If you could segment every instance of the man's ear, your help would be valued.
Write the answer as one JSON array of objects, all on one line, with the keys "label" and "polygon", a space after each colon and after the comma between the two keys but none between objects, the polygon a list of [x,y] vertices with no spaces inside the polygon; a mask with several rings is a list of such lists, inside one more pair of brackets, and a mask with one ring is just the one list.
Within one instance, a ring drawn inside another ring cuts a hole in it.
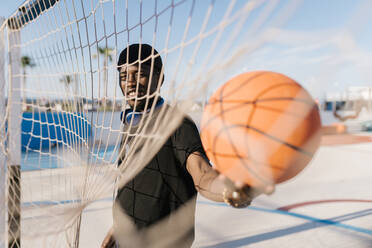
[{"label": "man's ear", "polygon": [[[155,79],[157,84],[159,83],[160,77],[161,76],[160,72],[157,72],[153,75],[155,75]],[[160,84],[161,87],[164,81],[164,74],[163,74]]]},{"label": "man's ear", "polygon": [[[162,74],[161,85],[162,85],[164,81],[165,78],[164,73]],[[161,73],[160,71],[158,74],[160,79]]]}]

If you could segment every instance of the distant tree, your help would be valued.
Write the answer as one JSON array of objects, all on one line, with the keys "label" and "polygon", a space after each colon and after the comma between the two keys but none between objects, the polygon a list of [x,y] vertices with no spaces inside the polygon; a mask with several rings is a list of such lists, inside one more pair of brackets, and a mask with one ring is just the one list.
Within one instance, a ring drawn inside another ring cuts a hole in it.
[{"label": "distant tree", "polygon": [[113,48],[105,47],[98,47],[98,55],[94,55],[95,59],[96,58],[99,56],[103,57],[103,74],[104,92],[104,100],[105,102],[107,98],[107,94],[108,76],[108,63],[111,62],[112,62],[113,58],[112,56],[114,52],[114,50]]},{"label": "distant tree", "polygon": [[[69,96],[69,91],[71,84],[75,81],[72,75],[66,74],[68,75],[64,75],[61,79],[60,77],[60,82],[64,84],[65,88],[66,98],[67,99],[68,94]],[[77,109],[76,103],[74,99],[74,111],[78,110]],[[71,108],[73,106],[68,106],[67,108],[68,103],[67,105],[65,104],[66,105],[64,109],[67,110]],[[76,94],[76,92],[73,93],[73,98],[75,98]]]},{"label": "distant tree", "polygon": [[66,91],[68,91],[68,89],[73,81],[74,81],[72,76],[70,75],[64,75],[60,80],[63,84],[64,82],[65,88],[66,86]]},{"label": "distant tree", "polygon": [[22,75],[23,75],[22,80],[22,85],[23,97],[26,101],[26,94],[25,90],[26,82],[27,68],[32,68],[37,65],[33,62],[33,61],[31,57],[24,55],[26,56],[22,56],[21,59]]}]

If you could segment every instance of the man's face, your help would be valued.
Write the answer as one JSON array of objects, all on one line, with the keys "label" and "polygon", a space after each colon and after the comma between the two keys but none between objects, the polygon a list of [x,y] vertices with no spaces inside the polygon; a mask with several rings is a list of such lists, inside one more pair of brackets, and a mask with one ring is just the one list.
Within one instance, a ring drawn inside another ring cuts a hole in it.
[{"label": "man's face", "polygon": [[[140,69],[140,65],[133,65],[125,66],[125,65],[120,68],[119,73],[120,86],[124,96],[126,97],[127,101],[131,108],[137,111],[141,111],[144,109],[147,99],[152,99],[156,96],[152,94],[156,91],[159,79],[159,73],[153,71],[152,78],[150,75],[150,66],[142,64]],[[150,83],[150,78],[152,79]],[[136,86],[138,82],[138,87]]]}]

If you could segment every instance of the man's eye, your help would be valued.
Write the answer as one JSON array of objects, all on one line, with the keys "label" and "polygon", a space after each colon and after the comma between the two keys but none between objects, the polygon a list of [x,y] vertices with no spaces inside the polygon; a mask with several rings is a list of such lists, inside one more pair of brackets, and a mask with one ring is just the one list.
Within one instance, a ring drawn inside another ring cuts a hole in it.
[{"label": "man's eye", "polygon": [[122,74],[120,75],[121,79],[126,79],[126,74]]}]

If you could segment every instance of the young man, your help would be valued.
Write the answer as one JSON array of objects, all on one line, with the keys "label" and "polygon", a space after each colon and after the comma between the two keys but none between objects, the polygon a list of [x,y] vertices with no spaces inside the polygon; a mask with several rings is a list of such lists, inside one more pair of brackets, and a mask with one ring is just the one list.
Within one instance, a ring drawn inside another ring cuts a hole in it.
[{"label": "young man", "polygon": [[[251,190],[247,185],[235,185],[222,176],[211,167],[203,149],[197,128],[192,120],[186,117],[144,169],[140,172],[128,183],[118,191],[115,202],[119,209],[129,216],[138,231],[142,231],[163,222],[158,232],[161,239],[161,231],[165,232],[175,213],[187,204],[189,210],[182,213],[183,220],[189,221],[191,227],[178,237],[180,242],[176,246],[190,247],[194,238],[194,215],[196,196],[197,191],[208,199],[219,202],[225,202],[234,207],[245,207],[249,205],[253,197],[263,191]],[[163,99],[158,97],[153,114],[141,117],[141,112],[145,113],[153,105],[163,80],[161,74],[163,67],[162,61],[157,51],[147,44],[133,44],[122,51],[119,57],[118,64],[120,87],[131,108],[122,114],[122,119],[126,133],[131,133],[141,118],[150,118],[150,127],[155,122],[161,108],[166,106]],[[114,247],[115,240],[113,233],[115,228],[111,228],[102,244],[102,247]],[[117,219],[118,212],[114,210],[114,227],[120,226]],[[170,243],[158,246],[170,247],[176,245]],[[128,243],[126,247],[135,246]],[[149,246],[144,241],[143,246]],[[129,138],[124,135],[123,140]],[[116,234],[120,236],[120,229]],[[272,191],[268,187],[267,192]],[[121,239],[117,235],[116,239]]]}]

